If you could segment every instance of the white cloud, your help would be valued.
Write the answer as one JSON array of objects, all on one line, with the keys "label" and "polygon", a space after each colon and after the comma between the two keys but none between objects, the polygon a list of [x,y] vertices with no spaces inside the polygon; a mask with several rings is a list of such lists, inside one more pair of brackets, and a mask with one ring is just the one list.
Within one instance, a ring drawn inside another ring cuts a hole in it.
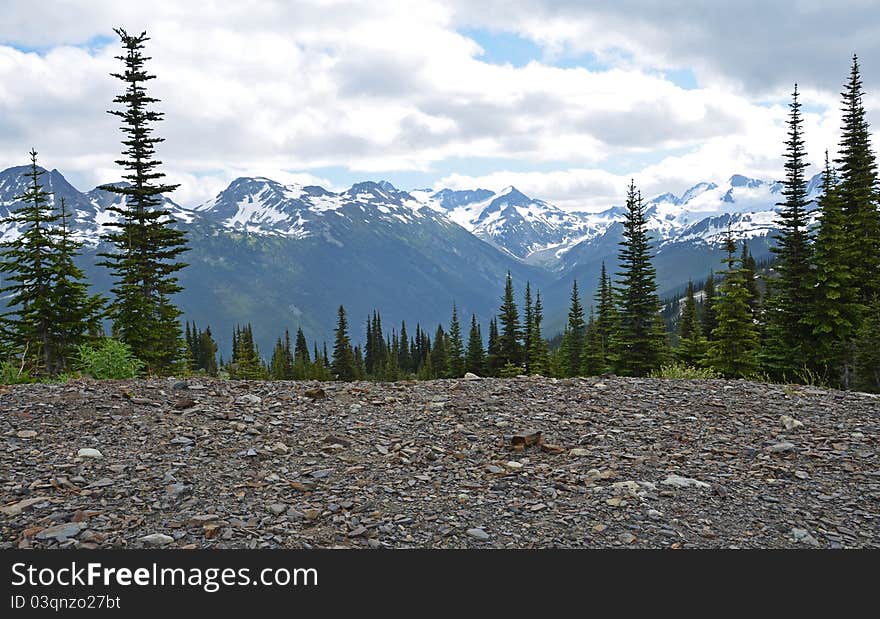
[{"label": "white cloud", "polygon": [[[624,5],[619,9],[579,2],[524,2],[503,3],[320,1],[239,3],[156,0],[148,3],[44,1],[36,17],[30,2],[13,1],[5,7],[0,42],[46,48],[45,53],[25,53],[0,44],[0,166],[20,164],[33,144],[46,164],[93,185],[115,179],[119,137],[116,119],[105,113],[120,85],[107,75],[118,68],[116,43],[88,50],[70,46],[108,35],[115,24],[149,32],[150,69],[159,77],[149,84],[167,118],[156,130],[168,140],[157,148],[170,180],[183,185],[172,197],[185,205],[209,198],[237,175],[258,175],[330,185],[319,169],[332,166],[364,174],[411,170],[427,172],[448,169],[448,161],[483,159],[498,163],[498,172],[472,178],[466,168],[438,182],[453,184],[516,185],[525,192],[569,206],[599,208],[620,200],[627,178],[633,174],[646,191],[679,191],[699,180],[726,177],[733,173],[779,176],[786,98],[795,66],[766,75],[754,58],[787,58],[784,45],[803,46],[788,24],[780,27],[785,40],[769,39],[771,24],[748,27],[746,16],[689,14],[685,4],[673,3],[665,15]],[[486,63],[476,42],[455,30],[462,25],[509,29],[544,45],[549,56],[589,50],[614,66],[608,70],[554,67],[538,60],[521,67]],[[826,64],[802,61],[804,101],[811,105],[807,136],[813,162],[820,163],[823,149],[835,145],[838,120],[835,85],[844,77],[848,55],[835,46]],[[691,67],[701,78],[701,89],[684,90],[656,72],[657,67]],[[874,21],[863,16],[857,34],[872,28]],[[821,18],[808,12],[797,13],[803,20]],[[844,27],[849,21],[836,18],[825,21]],[[549,172],[506,172],[531,167]],[[869,50],[876,43],[858,34]],[[753,18],[775,15],[773,7]],[[647,166],[668,151],[677,153]]]}]

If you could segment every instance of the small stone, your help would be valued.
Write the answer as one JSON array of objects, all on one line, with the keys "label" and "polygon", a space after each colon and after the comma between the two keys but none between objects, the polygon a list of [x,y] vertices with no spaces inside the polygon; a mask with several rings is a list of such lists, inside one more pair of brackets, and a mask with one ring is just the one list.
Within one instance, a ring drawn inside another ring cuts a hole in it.
[{"label": "small stone", "polygon": [[767,451],[771,453],[783,453],[795,450],[796,446],[790,442],[781,442],[768,447]]},{"label": "small stone", "polygon": [[788,415],[783,415],[779,418],[786,430],[791,430],[805,425],[800,421]]},{"label": "small stone", "polygon": [[607,529],[607,525],[603,524],[597,524],[592,527],[593,532],[596,533],[601,533]]},{"label": "small stone", "polygon": [[326,394],[324,390],[320,388],[307,389],[309,390],[304,391],[304,395],[314,400],[320,400],[326,398]]},{"label": "small stone", "polygon": [[611,487],[625,496],[636,496],[641,489],[640,483],[633,481],[614,482]]},{"label": "small stone", "polygon": [[664,517],[663,516],[662,512],[659,511],[654,509],[650,509],[647,511],[647,515],[650,519],[655,520],[660,520]]},{"label": "small stone", "polygon": [[189,383],[186,381],[177,381],[173,383],[172,388],[173,391],[181,391],[189,389]]},{"label": "small stone", "polygon": [[486,470],[490,473],[495,474],[502,474],[506,471],[503,468],[493,464],[491,464],[486,466]]},{"label": "small stone", "polygon": [[180,483],[174,483],[165,487],[166,493],[174,497],[177,497],[189,492],[190,490],[190,486]]},{"label": "small stone", "polygon": [[700,488],[710,488],[710,484],[691,478],[683,477],[676,474],[671,474],[667,476],[668,477],[659,483],[677,488],[687,488],[691,487]]},{"label": "small stone", "polygon": [[472,528],[467,530],[467,535],[481,541],[485,541],[489,540],[491,536],[481,528]]},{"label": "small stone", "polygon": [[621,534],[618,539],[625,544],[630,544],[636,541],[636,537],[629,532],[625,532]]},{"label": "small stone", "polygon": [[317,479],[322,479],[330,476],[333,470],[327,469],[323,469],[321,470],[317,470],[310,473],[310,477]]},{"label": "small stone", "polygon": [[171,440],[170,443],[175,444],[185,445],[189,445],[193,443],[193,440],[187,437],[183,436],[177,436]]},{"label": "small stone", "polygon": [[35,504],[49,500],[49,497],[41,496],[21,500],[21,501],[4,507],[0,507],[0,513],[9,516],[16,516]]},{"label": "small stone", "polygon": [[37,432],[33,430],[21,430],[16,433],[17,438],[33,438],[37,436]]},{"label": "small stone", "polygon": [[505,462],[504,466],[510,469],[515,470],[519,470],[523,468],[523,464],[517,461],[511,461]]},{"label": "small stone", "polygon": [[70,522],[51,526],[42,530],[36,534],[36,538],[41,540],[50,539],[54,539],[59,542],[63,542],[69,538],[77,536],[84,527],[79,523]]},{"label": "small stone", "polygon": [[542,433],[540,430],[526,430],[514,434],[511,438],[511,443],[515,446],[529,446],[534,445],[540,442]]},{"label": "small stone", "polygon": [[276,453],[281,454],[287,454],[290,452],[290,448],[286,444],[281,442],[277,442],[272,446],[271,450]]},{"label": "small stone", "polygon": [[174,541],[174,537],[159,533],[153,533],[139,538],[139,540],[145,544],[152,546],[161,546],[169,544]]},{"label": "small stone", "polygon": [[102,458],[103,454],[99,450],[92,448],[81,448],[77,453],[77,457],[82,458]]},{"label": "small stone", "polygon": [[236,399],[236,404],[247,405],[258,405],[262,402],[262,398],[253,394],[244,394]]},{"label": "small stone", "polygon": [[191,408],[196,406],[196,402],[191,398],[180,398],[174,403],[173,408],[176,410],[183,410]]},{"label": "small stone", "polygon": [[793,473],[798,479],[805,480],[810,478],[810,474],[808,472],[801,470],[797,470]]},{"label": "small stone", "polygon": [[287,506],[281,503],[272,503],[267,506],[268,510],[275,515],[279,515],[287,511]]},{"label": "small stone", "polygon": [[464,376],[464,380],[471,381],[483,380],[482,379],[482,378],[476,374],[470,372],[466,372]]},{"label": "small stone", "polygon": [[795,542],[805,544],[814,547],[819,547],[820,543],[807,530],[799,528],[792,528],[791,533]]},{"label": "small stone", "polygon": [[362,536],[368,530],[363,526],[358,526],[352,530],[348,533],[348,537],[353,538]]},{"label": "small stone", "polygon": [[590,450],[583,448],[574,448],[569,451],[569,455],[575,457],[582,457],[590,455]]},{"label": "small stone", "polygon": [[302,511],[303,516],[308,520],[313,521],[318,519],[321,515],[321,510],[314,508],[309,508]]}]

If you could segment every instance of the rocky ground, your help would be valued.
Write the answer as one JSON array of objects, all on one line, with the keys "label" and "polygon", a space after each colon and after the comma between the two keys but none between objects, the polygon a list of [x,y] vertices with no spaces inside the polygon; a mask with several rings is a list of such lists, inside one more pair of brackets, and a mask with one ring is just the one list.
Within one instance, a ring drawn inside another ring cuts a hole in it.
[{"label": "rocky ground", "polygon": [[880,548],[880,400],[877,396],[736,381],[681,381],[619,378],[558,380],[522,377],[517,379],[452,380],[387,384],[143,380],[0,387],[0,548],[81,547],[363,547],[367,548],[710,547]]}]

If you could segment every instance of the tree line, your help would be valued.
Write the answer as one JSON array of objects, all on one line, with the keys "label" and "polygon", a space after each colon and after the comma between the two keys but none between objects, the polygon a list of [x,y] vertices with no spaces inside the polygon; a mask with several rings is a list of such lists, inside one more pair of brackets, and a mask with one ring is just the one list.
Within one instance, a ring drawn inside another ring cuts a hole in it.
[{"label": "tree line", "polygon": [[339,305],[333,347],[308,345],[301,329],[279,336],[267,362],[255,345],[251,325],[234,327],[231,358],[224,362],[211,331],[188,322],[184,331],[172,297],[182,289],[177,280],[187,243],[162,198],[177,187],[162,181],[152,124],[163,119],[145,85],[154,77],[145,69],[146,32],[134,37],[119,28],[123,72],[112,74],[125,85],[110,113],[121,118],[123,183],[100,187],[122,198],[108,209],[116,218],[106,224],[99,264],[109,269],[113,279],[110,299],[92,294],[75,260],[83,245],[71,231],[71,216],[63,199],[55,200],[42,186],[36,151],[32,149],[26,187],[7,221],[22,231],[18,237],[0,246],[8,311],[0,318],[0,352],[38,374],[51,376],[70,371],[81,348],[105,337],[104,325],[152,375],[195,371],[238,378],[377,380],[455,378],[470,372],[483,376],[514,376],[522,373],[566,377],[610,373],[633,376],[654,375],[673,362],[710,375],[821,383],[846,388],[880,390],[880,195],[859,67],[856,56],[842,94],[842,124],[837,159],[826,157],[820,194],[812,218],[805,171],[808,165],[797,85],[792,93],[785,144],[785,172],[772,265],[760,273],[744,241],[740,248],[730,227],[727,231],[720,273],[710,272],[699,294],[690,282],[672,332],[663,321],[644,203],[634,181],[628,186],[617,272],[609,275],[604,264],[587,313],[577,282],[573,282],[566,326],[560,336],[549,341],[543,334],[544,310],[541,295],[527,281],[519,304],[509,272],[497,312],[484,332],[475,315],[463,324],[453,303],[449,323],[428,331],[417,323],[411,335],[405,321],[388,329],[377,309],[366,320],[363,344],[353,345],[345,307]]}]

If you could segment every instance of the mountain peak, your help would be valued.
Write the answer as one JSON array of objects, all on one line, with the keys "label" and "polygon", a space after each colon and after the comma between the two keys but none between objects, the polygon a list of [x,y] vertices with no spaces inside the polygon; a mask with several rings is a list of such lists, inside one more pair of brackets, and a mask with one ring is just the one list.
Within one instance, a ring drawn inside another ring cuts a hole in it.
[{"label": "mountain peak", "polygon": [[752,188],[762,186],[765,182],[739,174],[734,174],[729,179],[729,183],[731,187],[745,187]]}]

